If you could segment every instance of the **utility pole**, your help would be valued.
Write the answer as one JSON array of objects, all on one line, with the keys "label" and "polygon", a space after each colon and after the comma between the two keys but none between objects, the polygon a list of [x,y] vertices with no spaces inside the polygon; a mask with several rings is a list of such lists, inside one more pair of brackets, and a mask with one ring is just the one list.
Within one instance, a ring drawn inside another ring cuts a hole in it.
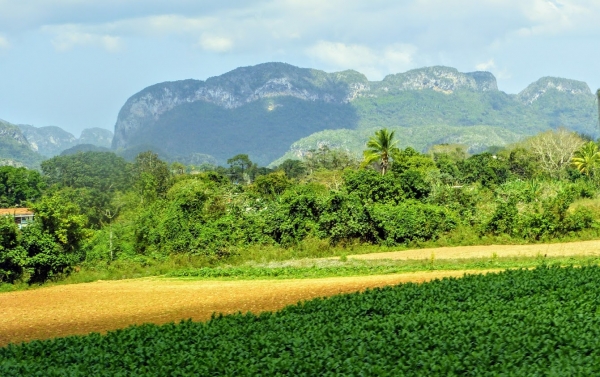
[{"label": "utility pole", "polygon": [[109,220],[109,244],[110,260],[112,263],[113,259],[113,243],[112,241],[113,237],[112,224],[112,220],[115,215],[115,213],[111,212],[108,208],[105,213],[105,215]]},{"label": "utility pole", "polygon": [[600,128],[600,89],[598,89],[596,93],[596,98],[598,109],[598,120],[599,130]]}]

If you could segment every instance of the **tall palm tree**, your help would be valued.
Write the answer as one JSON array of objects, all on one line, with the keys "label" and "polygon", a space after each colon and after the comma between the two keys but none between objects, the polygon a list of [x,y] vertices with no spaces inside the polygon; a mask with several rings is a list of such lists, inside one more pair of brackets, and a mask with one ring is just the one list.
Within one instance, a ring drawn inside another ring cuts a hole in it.
[{"label": "tall palm tree", "polygon": [[379,160],[383,176],[388,169],[390,158],[401,151],[395,146],[398,141],[394,141],[394,131],[389,132],[387,129],[382,129],[375,132],[375,135],[370,138],[366,145],[369,148],[363,152],[364,159],[361,165],[365,166],[377,161]]},{"label": "tall palm tree", "polygon": [[571,160],[571,165],[582,173],[588,176],[593,173],[595,169],[600,161],[600,153],[597,145],[594,141],[590,141],[585,144],[578,150],[574,154]]}]

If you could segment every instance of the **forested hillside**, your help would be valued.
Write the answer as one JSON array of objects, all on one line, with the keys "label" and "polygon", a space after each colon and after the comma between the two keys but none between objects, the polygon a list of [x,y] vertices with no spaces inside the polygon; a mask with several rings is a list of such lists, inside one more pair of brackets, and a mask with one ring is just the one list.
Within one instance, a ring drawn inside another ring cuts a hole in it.
[{"label": "forested hillside", "polygon": [[209,155],[222,165],[228,156],[245,153],[262,165],[291,158],[299,158],[308,151],[323,145],[344,148],[358,155],[367,135],[384,126],[396,130],[403,144],[421,151],[434,144],[447,143],[464,143],[471,152],[480,152],[491,146],[510,144],[528,135],[562,126],[587,135],[598,136],[595,99],[586,83],[571,80],[548,77],[540,79],[515,96],[498,90],[495,77],[489,72],[460,73],[456,69],[445,67],[429,67],[389,76],[378,82],[369,82],[364,75],[354,71],[330,73],[278,63],[269,63],[250,67],[244,67],[204,81],[188,80],[158,84],[145,89],[130,98],[121,110],[116,124],[113,149],[120,151],[137,148],[142,145],[164,153],[172,158],[186,161],[194,154]]}]

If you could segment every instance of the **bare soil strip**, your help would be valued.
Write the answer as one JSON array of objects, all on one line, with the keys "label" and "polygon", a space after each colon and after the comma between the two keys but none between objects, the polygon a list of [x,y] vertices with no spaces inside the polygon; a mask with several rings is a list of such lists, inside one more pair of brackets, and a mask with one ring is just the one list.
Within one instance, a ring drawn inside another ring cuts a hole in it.
[{"label": "bare soil strip", "polygon": [[348,258],[364,260],[378,260],[382,259],[397,260],[417,260],[430,259],[433,254],[434,259],[457,259],[490,258],[494,255],[500,258],[505,257],[534,257],[539,256],[554,257],[577,256],[600,256],[600,240],[592,240],[567,243],[544,244],[522,245],[495,245],[452,247],[431,248],[367,254],[355,255],[349,255]]},{"label": "bare soil strip", "polygon": [[150,278],[56,286],[27,291],[0,293],[0,346],[18,342],[119,329],[135,324],[152,323],[161,324],[190,318],[197,321],[208,320],[213,312],[222,313],[274,311],[299,301],[406,282],[423,282],[442,277],[459,277],[467,273],[483,273],[496,271],[437,271],[374,276],[322,278],[317,279],[229,281],[191,281],[172,279]]}]

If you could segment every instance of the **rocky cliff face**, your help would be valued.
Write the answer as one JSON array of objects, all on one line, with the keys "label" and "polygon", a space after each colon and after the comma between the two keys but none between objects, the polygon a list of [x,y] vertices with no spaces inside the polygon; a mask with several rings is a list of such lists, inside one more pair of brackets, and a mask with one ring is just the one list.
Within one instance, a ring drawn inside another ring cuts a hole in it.
[{"label": "rocky cliff face", "polygon": [[388,92],[430,89],[448,94],[458,90],[485,91],[498,91],[495,77],[489,72],[460,73],[453,68],[439,66],[414,70],[401,74],[387,76],[382,82],[369,82],[363,74],[352,70],[332,73],[311,69],[304,69],[281,63],[266,63],[255,66],[239,68],[220,76],[207,79],[206,81],[194,80],[161,83],[147,88],[128,99],[119,113],[112,145],[113,149],[121,149],[131,147],[142,130],[152,126],[162,115],[182,105],[198,102],[213,104],[225,109],[235,109],[254,102],[270,98],[289,97],[311,102],[319,102],[333,104],[346,104],[362,96],[384,94]]},{"label": "rocky cliff face", "polygon": [[78,145],[84,144],[88,144],[100,147],[107,148],[111,147],[113,137],[113,133],[109,130],[101,128],[90,128],[88,129],[84,129],[81,134],[79,139],[77,141]]},{"label": "rocky cliff face", "polygon": [[0,119],[0,138],[4,139],[6,138],[11,140],[21,145],[28,146],[29,148],[29,143],[21,131],[18,127],[6,121]]},{"label": "rocky cliff face", "polygon": [[480,72],[462,73],[454,68],[439,66],[417,69],[402,73],[387,76],[377,85],[378,89],[382,90],[386,92],[430,89],[447,94],[450,94],[458,90],[485,91],[497,91],[498,89],[495,77],[490,72]]},{"label": "rocky cliff face", "polygon": [[36,127],[29,125],[17,125],[22,131],[33,150],[47,157],[51,157],[59,154],[62,150],[67,149],[75,145],[77,139],[70,133],[56,126]]},{"label": "rocky cliff face", "polygon": [[[243,67],[205,81],[187,80],[157,84],[147,88],[129,98],[118,114],[112,149],[129,151],[139,147],[158,149],[182,161],[195,154],[207,155],[222,164],[235,154],[246,153],[257,163],[268,164],[286,152],[292,143],[317,132],[339,130],[361,130],[379,127],[399,127],[403,129],[434,126],[471,127],[488,126],[510,131],[511,135],[487,141],[514,140],[513,134],[526,135],[561,126],[592,135],[596,132],[595,106],[588,86],[584,83],[566,79],[544,78],[531,85],[518,95],[509,95],[498,90],[496,78],[489,72],[462,72],[450,67],[434,66],[386,76],[382,81],[368,81],[365,76],[355,71],[328,73],[319,70],[298,68],[284,63],[268,63],[250,67]],[[437,139],[435,134],[418,133],[419,143],[424,145]],[[485,128],[473,128],[466,132],[475,145],[485,145],[482,141],[471,136]],[[398,133],[408,140],[411,136]]]},{"label": "rocky cliff face", "polygon": [[131,145],[131,139],[142,129],[165,113],[181,105],[197,102],[213,104],[225,109],[235,109],[253,102],[274,97],[291,97],[306,101],[340,104],[349,102],[361,92],[369,89],[369,82],[365,76],[355,71],[347,71],[329,74],[318,70],[298,68],[285,63],[266,63],[255,66],[239,68],[220,76],[210,78],[205,81],[195,80],[187,80],[158,84],[147,88],[128,99],[119,113],[115,129],[115,134],[112,145],[113,149],[126,148]]},{"label": "rocky cliff face", "polygon": [[30,168],[39,168],[39,163],[42,161],[43,157],[34,151],[19,127],[8,122],[0,120],[0,166],[12,166],[17,167],[26,166]]},{"label": "rocky cliff face", "polygon": [[59,127],[54,126],[36,127],[29,125],[18,125],[30,146],[35,151],[46,157],[52,157],[58,155],[63,151],[80,144],[90,144],[103,147],[110,147],[112,140],[112,131],[98,128],[84,129],[79,139],[72,134]]},{"label": "rocky cliff face", "polygon": [[572,95],[581,95],[589,97],[594,97],[589,87],[585,82],[555,77],[543,77],[530,85],[518,94],[517,98],[523,103],[530,105],[532,104],[549,92],[554,91],[560,93],[564,93]]}]

